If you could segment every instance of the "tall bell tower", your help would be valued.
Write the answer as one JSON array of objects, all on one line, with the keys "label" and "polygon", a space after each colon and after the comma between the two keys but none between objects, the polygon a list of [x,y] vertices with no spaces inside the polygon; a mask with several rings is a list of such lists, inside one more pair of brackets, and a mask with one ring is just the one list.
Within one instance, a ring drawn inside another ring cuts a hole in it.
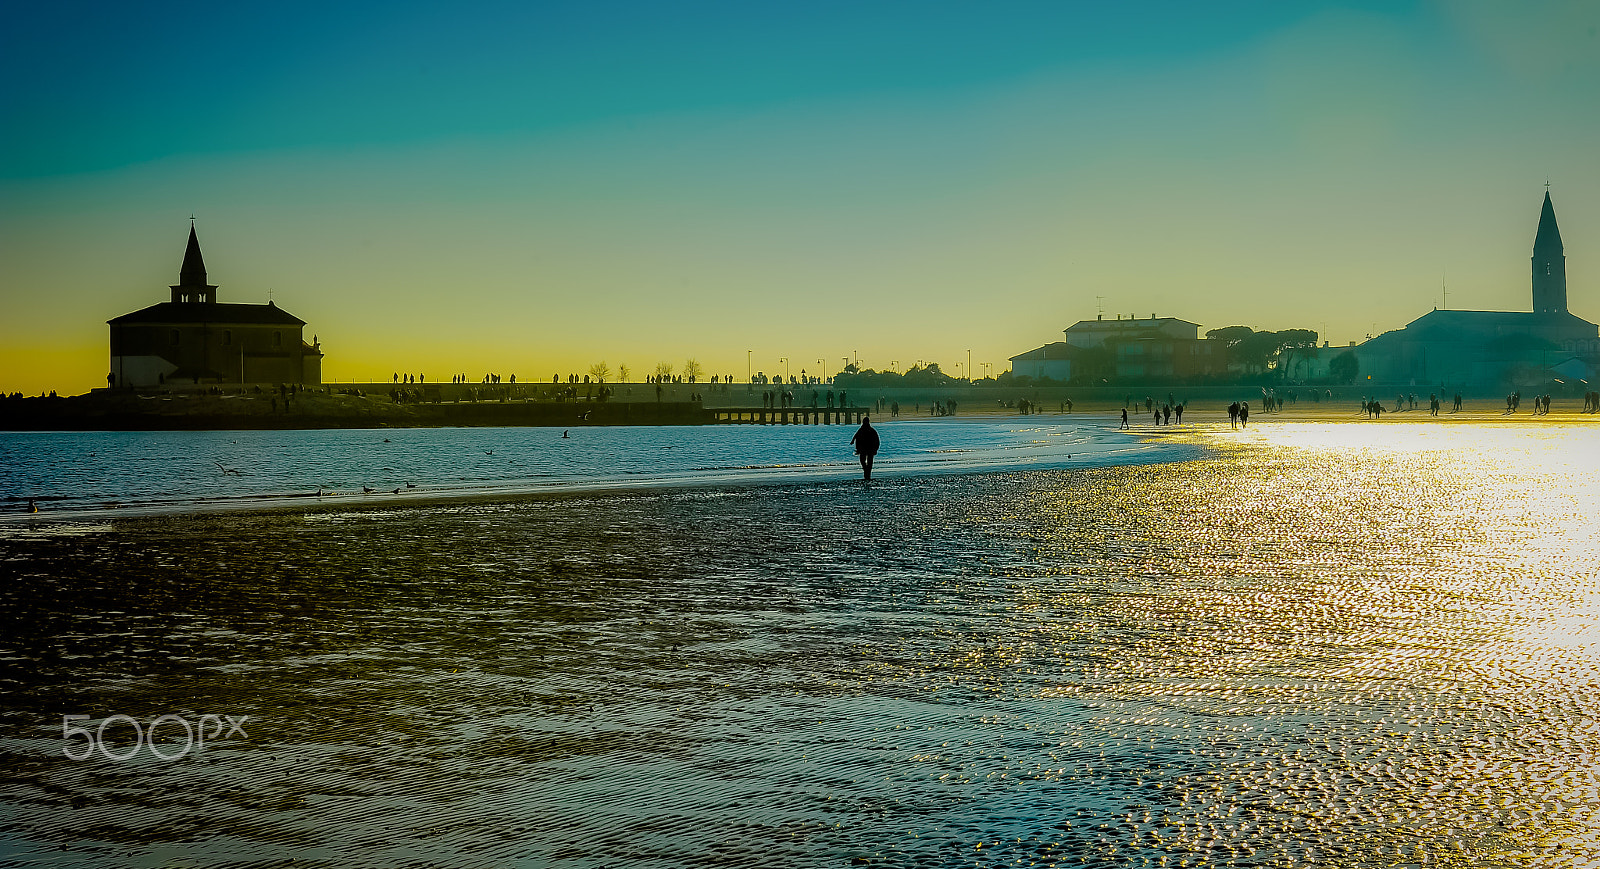
[{"label": "tall bell tower", "polygon": [[1533,249],[1532,264],[1532,297],[1533,311],[1537,313],[1567,313],[1567,289],[1564,250],[1550,196],[1547,189],[1544,199]]}]

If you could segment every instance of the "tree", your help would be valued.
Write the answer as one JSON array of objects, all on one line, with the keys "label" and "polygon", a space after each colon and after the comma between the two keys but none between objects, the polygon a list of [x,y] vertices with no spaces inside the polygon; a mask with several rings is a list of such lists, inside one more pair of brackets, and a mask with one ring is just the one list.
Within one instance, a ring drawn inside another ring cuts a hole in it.
[{"label": "tree", "polygon": [[1345,350],[1331,359],[1329,363],[1329,376],[1338,383],[1352,383],[1357,379],[1360,369],[1358,358],[1351,350]]},{"label": "tree", "polygon": [[656,377],[663,381],[669,381],[674,369],[672,363],[663,361],[656,364],[654,372]]},{"label": "tree", "polygon": [[604,383],[610,374],[610,368],[604,360],[602,360],[590,366],[589,371],[590,376],[595,382]]},{"label": "tree", "polygon": [[1259,371],[1272,367],[1280,353],[1285,349],[1316,347],[1317,333],[1311,330],[1293,329],[1276,332],[1264,330],[1257,331],[1245,326],[1228,326],[1206,332],[1207,339],[1222,342],[1230,362],[1250,370]]},{"label": "tree", "polygon": [[695,358],[690,357],[685,363],[683,369],[683,375],[686,381],[693,383],[704,374],[704,370]]},{"label": "tree", "polygon": [[621,383],[626,383],[629,375],[630,369],[624,362],[618,365],[618,378]]}]

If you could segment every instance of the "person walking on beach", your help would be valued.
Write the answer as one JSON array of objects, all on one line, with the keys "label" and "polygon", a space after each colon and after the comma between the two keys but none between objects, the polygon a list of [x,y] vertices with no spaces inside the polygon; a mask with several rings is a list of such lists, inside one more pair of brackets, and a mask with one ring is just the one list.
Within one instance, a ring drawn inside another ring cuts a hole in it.
[{"label": "person walking on beach", "polygon": [[1121,412],[1121,422],[1120,429],[1128,429],[1129,427],[1128,412],[1126,407],[1124,407]]},{"label": "person walking on beach", "polygon": [[871,425],[868,417],[863,416],[861,425],[850,441],[854,446],[863,471],[863,481],[870,481],[874,458],[880,447],[880,439],[878,433]]}]

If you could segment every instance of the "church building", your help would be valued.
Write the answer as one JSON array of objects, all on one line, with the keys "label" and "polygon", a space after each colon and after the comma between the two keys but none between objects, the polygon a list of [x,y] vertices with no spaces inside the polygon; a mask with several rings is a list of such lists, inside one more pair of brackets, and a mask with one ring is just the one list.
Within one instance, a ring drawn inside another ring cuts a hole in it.
[{"label": "church building", "polygon": [[1356,347],[1360,382],[1386,385],[1439,386],[1448,390],[1492,387],[1505,390],[1539,386],[1562,374],[1581,379],[1592,375],[1600,364],[1600,327],[1569,312],[1564,249],[1551,199],[1546,191],[1533,246],[1530,312],[1435,310],[1394,331],[1384,333]]},{"label": "church building", "polygon": [[319,341],[305,342],[302,335],[305,322],[269,302],[265,304],[221,303],[216,301],[217,286],[209,284],[195,229],[192,224],[178,284],[171,287],[170,300],[109,320],[111,368],[108,383],[113,387],[144,387],[191,384],[320,384],[322,354]]}]

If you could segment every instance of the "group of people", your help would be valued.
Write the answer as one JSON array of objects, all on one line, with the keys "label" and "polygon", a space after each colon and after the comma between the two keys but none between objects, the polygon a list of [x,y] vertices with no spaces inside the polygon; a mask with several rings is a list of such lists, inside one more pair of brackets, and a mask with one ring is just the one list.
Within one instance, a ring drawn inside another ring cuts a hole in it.
[{"label": "group of people", "polygon": [[1235,402],[1229,405],[1228,410],[1231,428],[1247,427],[1250,411],[1249,402]]},{"label": "group of people", "polygon": [[1600,412],[1600,391],[1590,391],[1584,393],[1584,398],[1583,413],[1593,413]]},{"label": "group of people", "polygon": [[[1548,394],[1544,394],[1533,397],[1533,415],[1544,415],[1549,413],[1552,397]],[[1520,408],[1522,397],[1519,390],[1506,396],[1506,409],[1503,415],[1515,414]],[[1585,412],[1594,412],[1590,409],[1593,405],[1590,400],[1590,395],[1597,395],[1593,393],[1586,393],[1585,400]]]},{"label": "group of people", "polygon": [[[1168,403],[1156,408],[1152,400],[1147,399],[1147,412],[1152,414],[1154,424],[1158,426],[1173,424],[1175,418],[1176,423],[1181,425],[1186,403]],[[1121,411],[1121,420],[1120,429],[1130,429],[1129,408],[1125,406]],[[1230,406],[1230,419],[1237,422],[1238,416],[1239,402]],[[1070,409],[1070,402],[1063,406]]]}]

